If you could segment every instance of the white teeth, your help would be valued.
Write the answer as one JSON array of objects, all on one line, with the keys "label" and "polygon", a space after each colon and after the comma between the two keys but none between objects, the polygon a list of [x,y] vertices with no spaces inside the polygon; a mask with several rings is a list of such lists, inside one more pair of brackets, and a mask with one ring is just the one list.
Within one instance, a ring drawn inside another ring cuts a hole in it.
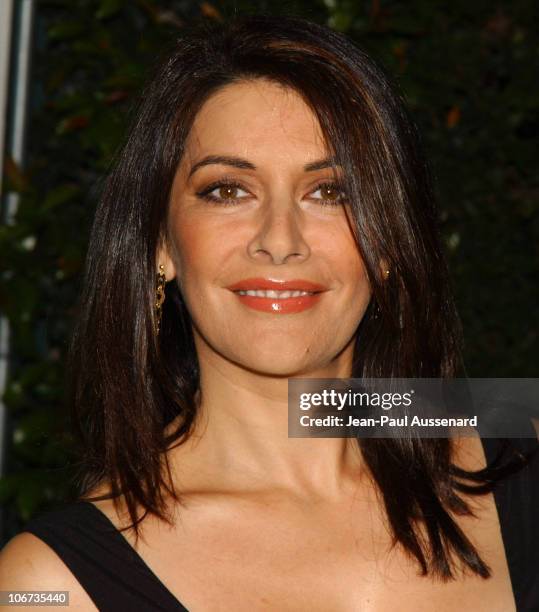
[{"label": "white teeth", "polygon": [[313,292],[301,291],[288,291],[266,290],[240,290],[236,292],[241,295],[246,295],[255,297],[274,298],[278,298],[283,299],[287,298],[304,296],[313,294]]}]

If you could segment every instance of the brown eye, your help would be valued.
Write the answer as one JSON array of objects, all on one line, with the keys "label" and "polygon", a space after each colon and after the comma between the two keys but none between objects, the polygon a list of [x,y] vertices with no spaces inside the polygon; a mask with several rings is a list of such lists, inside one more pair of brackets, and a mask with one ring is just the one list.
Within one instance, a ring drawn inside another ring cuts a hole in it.
[{"label": "brown eye", "polygon": [[220,198],[225,199],[234,199],[237,195],[238,187],[231,185],[222,185],[218,190],[218,194]]},{"label": "brown eye", "polygon": [[328,183],[323,183],[318,185],[316,189],[311,193],[315,194],[320,191],[321,196],[313,199],[320,201],[324,205],[337,205],[343,203],[345,200],[345,194],[337,183]]},{"label": "brown eye", "polygon": [[227,181],[219,181],[212,184],[205,189],[195,194],[206,201],[218,203],[227,203],[229,204],[243,199],[250,194],[238,183]]},{"label": "brown eye", "polygon": [[332,200],[340,198],[339,197],[339,191],[332,186],[324,186],[320,189],[322,189],[322,194],[324,198],[324,199],[328,199]]}]

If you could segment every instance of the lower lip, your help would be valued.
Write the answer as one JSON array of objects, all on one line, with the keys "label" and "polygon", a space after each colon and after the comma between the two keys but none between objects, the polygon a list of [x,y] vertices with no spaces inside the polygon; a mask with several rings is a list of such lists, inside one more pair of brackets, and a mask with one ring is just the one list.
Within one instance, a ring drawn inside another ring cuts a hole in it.
[{"label": "lower lip", "polygon": [[255,310],[277,314],[286,314],[302,312],[314,306],[319,300],[323,292],[291,298],[270,298],[246,295],[243,295],[235,292],[235,294],[243,304]]}]

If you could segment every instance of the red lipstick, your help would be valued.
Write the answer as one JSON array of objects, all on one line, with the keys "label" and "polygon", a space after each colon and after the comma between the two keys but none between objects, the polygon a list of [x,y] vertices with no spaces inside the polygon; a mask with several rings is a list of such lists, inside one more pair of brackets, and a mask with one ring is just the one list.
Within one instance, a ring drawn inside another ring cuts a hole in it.
[{"label": "red lipstick", "polygon": [[[247,278],[228,287],[237,296],[241,303],[256,310],[278,314],[298,313],[314,306],[319,301],[321,294],[328,289],[321,284],[303,279],[281,280],[258,278]],[[250,295],[239,293],[241,291],[257,291],[280,292],[276,295]],[[302,295],[291,296],[290,293],[304,291]],[[282,295],[281,292],[287,292]]]}]

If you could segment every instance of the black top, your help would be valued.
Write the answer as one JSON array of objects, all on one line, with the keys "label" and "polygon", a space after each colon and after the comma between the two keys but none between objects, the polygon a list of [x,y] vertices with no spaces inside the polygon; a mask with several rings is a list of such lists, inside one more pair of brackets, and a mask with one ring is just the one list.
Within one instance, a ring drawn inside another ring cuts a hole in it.
[{"label": "black top", "polygon": [[[169,591],[107,517],[90,502],[79,501],[68,503],[56,510],[50,510],[31,520],[24,529],[43,540],[57,553],[91,598],[100,611],[130,610],[135,611],[189,611]],[[536,452],[534,460],[525,468],[501,481],[494,492],[517,612],[539,612],[539,456]],[[482,438],[487,462],[493,461],[500,447],[500,439]],[[526,452],[538,446],[537,438],[511,439],[518,449]]]}]

